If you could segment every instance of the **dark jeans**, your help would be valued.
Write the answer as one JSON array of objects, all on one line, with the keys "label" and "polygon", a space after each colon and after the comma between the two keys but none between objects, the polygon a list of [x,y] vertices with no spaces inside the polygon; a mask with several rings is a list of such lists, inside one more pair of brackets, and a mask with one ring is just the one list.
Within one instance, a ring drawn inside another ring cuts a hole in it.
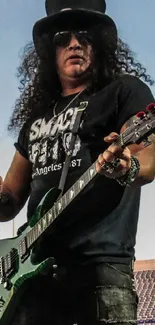
[{"label": "dark jeans", "polygon": [[73,268],[68,269],[61,267],[57,269],[57,277],[52,277],[52,275],[41,276],[34,279],[25,293],[17,310],[16,309],[15,317],[11,325],[71,325],[76,324],[80,325],[113,324],[117,323],[121,324],[136,324],[137,304],[137,297],[134,286],[133,274],[132,270],[128,265],[108,263],[104,263],[96,266]]}]

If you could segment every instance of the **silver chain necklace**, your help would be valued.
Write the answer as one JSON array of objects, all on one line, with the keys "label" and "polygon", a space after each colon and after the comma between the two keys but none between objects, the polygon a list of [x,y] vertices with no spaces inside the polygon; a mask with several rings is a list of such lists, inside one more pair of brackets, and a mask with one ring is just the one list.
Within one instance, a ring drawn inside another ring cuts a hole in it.
[{"label": "silver chain necklace", "polygon": [[75,101],[85,89],[79,92],[79,93],[74,96],[76,97],[73,97],[71,101],[67,104],[63,110],[64,111],[59,112],[61,113],[56,114],[56,108],[59,102],[59,101],[56,102],[53,108],[53,113],[54,117],[57,117],[61,114]]}]

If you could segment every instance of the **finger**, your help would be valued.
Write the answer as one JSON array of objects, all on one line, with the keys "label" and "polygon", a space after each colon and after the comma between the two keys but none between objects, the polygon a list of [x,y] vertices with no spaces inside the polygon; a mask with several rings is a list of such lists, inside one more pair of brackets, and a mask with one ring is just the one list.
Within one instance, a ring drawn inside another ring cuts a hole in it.
[{"label": "finger", "polygon": [[127,155],[122,154],[118,156],[120,157],[119,158],[127,162],[131,160],[131,157]]},{"label": "finger", "polygon": [[111,163],[116,171],[118,170],[119,171],[123,168],[128,168],[130,159],[130,155],[125,156],[125,160],[123,155],[116,156],[108,150],[107,149],[104,153],[99,155],[98,160],[99,164],[102,166],[104,163],[105,162]]},{"label": "finger", "polygon": [[112,145],[109,146],[107,150],[110,152],[111,152],[111,154],[118,156],[120,154],[124,151],[124,149],[118,146],[116,146],[112,144]]},{"label": "finger", "polygon": [[[129,148],[125,147],[124,149],[117,146],[116,146],[110,145],[112,146],[109,146],[108,150],[107,150],[109,154],[107,158],[107,154],[103,157],[108,160],[106,161],[112,162],[112,156],[115,161],[116,158],[120,158],[120,159],[125,161],[127,164],[127,168],[130,168],[131,164],[131,150],[130,152]],[[111,157],[110,155],[111,152]]]},{"label": "finger", "polygon": [[101,173],[102,171],[102,167],[100,163],[99,162],[98,160],[96,163],[96,169],[97,173]]},{"label": "finger", "polygon": [[126,161],[127,162],[129,162],[131,159],[131,153],[129,149],[127,148],[125,148],[122,153],[119,154],[119,158],[120,158]]},{"label": "finger", "polygon": [[103,154],[102,157],[103,155],[103,160],[109,162],[113,162],[111,161],[115,160],[116,156],[108,149],[106,151],[105,150]]},{"label": "finger", "polygon": [[110,143],[114,141],[118,138],[119,135],[117,133],[113,132],[108,135],[109,136],[104,137],[104,141],[108,143]]},{"label": "finger", "polygon": [[104,153],[100,154],[98,158],[99,165],[100,163],[101,165],[105,162],[111,162],[116,158],[109,150],[105,150],[107,151],[104,151]]}]

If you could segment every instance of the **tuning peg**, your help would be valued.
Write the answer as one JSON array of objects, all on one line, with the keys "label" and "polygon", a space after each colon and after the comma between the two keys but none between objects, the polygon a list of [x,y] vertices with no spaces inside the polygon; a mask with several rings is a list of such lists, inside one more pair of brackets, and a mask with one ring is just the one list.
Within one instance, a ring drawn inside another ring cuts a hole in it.
[{"label": "tuning peg", "polygon": [[155,113],[155,103],[150,103],[146,108],[147,111],[153,113]]},{"label": "tuning peg", "polygon": [[136,116],[137,117],[141,119],[143,119],[146,115],[147,114],[143,111],[141,111],[137,113]]}]

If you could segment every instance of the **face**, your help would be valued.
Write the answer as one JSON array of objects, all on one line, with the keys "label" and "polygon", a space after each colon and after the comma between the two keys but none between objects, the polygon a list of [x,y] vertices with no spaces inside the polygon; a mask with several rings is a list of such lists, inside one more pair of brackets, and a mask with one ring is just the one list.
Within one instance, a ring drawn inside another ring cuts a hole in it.
[{"label": "face", "polygon": [[89,67],[92,62],[93,58],[92,47],[89,41],[87,40],[83,41],[78,37],[76,37],[76,34],[70,33],[70,38],[68,44],[61,44],[56,45],[56,54],[57,66],[58,72],[60,79],[66,79],[70,78],[71,79],[82,78],[86,76]]}]

